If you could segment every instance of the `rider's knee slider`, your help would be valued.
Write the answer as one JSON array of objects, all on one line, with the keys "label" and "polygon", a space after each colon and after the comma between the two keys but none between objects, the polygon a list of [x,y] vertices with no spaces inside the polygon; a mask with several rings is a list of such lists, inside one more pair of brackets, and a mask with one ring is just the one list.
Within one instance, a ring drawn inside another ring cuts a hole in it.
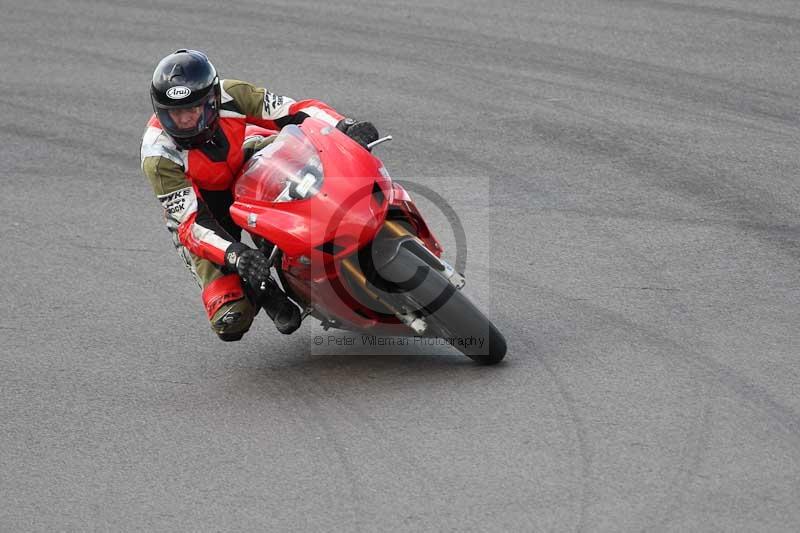
[{"label": "rider's knee slider", "polygon": [[209,319],[211,319],[220,308],[227,303],[241,299],[245,297],[240,278],[237,274],[229,274],[214,280],[205,287],[202,293],[203,302]]}]

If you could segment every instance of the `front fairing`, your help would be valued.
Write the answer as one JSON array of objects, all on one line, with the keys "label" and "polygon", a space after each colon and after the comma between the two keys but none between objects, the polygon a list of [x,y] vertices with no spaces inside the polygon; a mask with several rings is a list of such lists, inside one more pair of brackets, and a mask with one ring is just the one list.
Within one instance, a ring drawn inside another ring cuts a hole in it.
[{"label": "front fairing", "polygon": [[[372,240],[384,221],[392,193],[391,181],[379,160],[335,128],[317,119],[308,118],[299,126],[286,126],[272,144],[254,156],[237,181],[234,191],[235,200],[230,213],[240,226],[275,243],[288,258],[304,256],[312,261],[349,255]],[[312,180],[315,168],[319,168],[319,180]],[[295,186],[295,193],[287,190],[287,184]]]}]

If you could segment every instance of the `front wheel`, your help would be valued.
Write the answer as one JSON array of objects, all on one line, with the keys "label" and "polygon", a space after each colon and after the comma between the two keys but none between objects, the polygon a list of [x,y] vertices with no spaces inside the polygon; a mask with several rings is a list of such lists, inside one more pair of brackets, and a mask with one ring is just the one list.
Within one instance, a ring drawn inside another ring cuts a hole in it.
[{"label": "front wheel", "polygon": [[507,349],[506,341],[494,324],[460,291],[454,290],[444,305],[427,317],[429,330],[425,335],[447,339],[462,353],[479,363],[485,365],[491,365],[499,363],[505,356]]},{"label": "front wheel", "polygon": [[425,254],[430,253],[414,241],[406,241],[401,244],[392,246],[391,253],[382,254],[387,259],[376,266],[381,277],[395,286],[415,311],[419,311],[425,316],[428,326],[425,336],[444,338],[462,353],[481,364],[490,365],[499,363],[505,356],[507,348],[505,339],[493,323],[472,303],[468,297],[453,286],[449,281],[435,266],[438,262]]}]

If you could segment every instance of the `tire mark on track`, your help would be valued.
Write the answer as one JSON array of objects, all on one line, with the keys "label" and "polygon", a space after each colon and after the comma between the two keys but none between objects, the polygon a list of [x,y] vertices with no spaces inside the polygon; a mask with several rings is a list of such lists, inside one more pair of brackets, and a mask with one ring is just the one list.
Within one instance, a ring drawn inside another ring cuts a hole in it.
[{"label": "tire mark on track", "polygon": [[[774,400],[765,389],[739,376],[733,369],[722,364],[710,357],[701,354],[689,346],[660,335],[680,350],[670,353],[683,353],[692,354],[697,357],[683,357],[685,363],[690,364],[696,360],[705,361],[708,369],[712,369],[717,382],[725,384],[739,395],[752,401],[758,399],[758,403],[772,416],[783,424],[796,438],[800,438],[800,414]],[[647,256],[639,252],[632,246],[621,241],[616,240],[625,251],[625,256],[635,258],[637,261],[628,261],[629,265],[638,271],[643,278],[655,279],[658,283],[667,286],[680,286],[680,282],[675,282],[671,278],[652,274],[659,272],[661,267]],[[686,322],[696,338],[702,338],[704,333],[699,325],[703,320],[698,319],[690,307],[679,298],[675,298],[675,305],[681,316],[687,318]],[[615,239],[617,235],[599,225],[609,239]],[[643,263],[647,264],[648,268],[641,268],[636,266]]]},{"label": "tire mark on track", "polygon": [[[72,126],[77,125],[84,128],[89,132],[94,133],[100,132],[102,138],[107,140],[110,137],[116,137],[117,140],[128,140],[131,136],[131,131],[114,127],[108,124],[99,124],[83,118],[79,115],[75,113],[66,113],[56,109],[44,108],[40,106],[30,104],[27,100],[14,100],[0,96],[0,105],[4,106],[13,111],[24,110],[29,114],[38,116],[41,120],[41,124],[51,124],[54,117],[63,119],[64,123]],[[139,143],[139,138],[142,135],[137,130],[134,136],[137,137],[137,148]],[[16,127],[16,123],[11,128]]]},{"label": "tire mark on track", "polygon": [[[340,394],[311,375],[305,374],[304,378],[314,384],[317,390],[322,390],[327,394],[327,398],[335,400],[338,404],[353,413],[357,418],[365,423],[368,428],[384,442],[388,442],[391,440],[386,430],[378,424],[376,420],[355,404],[350,403],[342,399]],[[436,482],[436,479],[426,474],[424,470],[417,466],[415,460],[404,452],[402,448],[393,447],[393,457],[400,458],[405,467],[402,473],[410,477],[414,477],[418,485],[424,488],[426,494],[444,493],[448,487]],[[377,445],[375,449],[381,449]]]},{"label": "tire mark on track", "polygon": [[[746,379],[733,369],[698,351],[693,346],[680,343],[655,328],[635,322],[618,312],[593,304],[587,300],[570,297],[547,287],[537,287],[540,291],[557,300],[573,302],[581,301],[580,306],[583,312],[617,325],[629,335],[651,345],[656,345],[662,348],[656,351],[660,358],[682,367],[699,381],[695,389],[698,399],[705,401],[687,433],[687,440],[696,444],[686,448],[687,453],[682,454],[672,485],[672,495],[661,520],[655,524],[668,523],[677,511],[691,481],[691,473],[700,469],[707,449],[706,445],[711,409],[709,402],[716,396],[713,391],[726,390],[740,400],[739,405],[766,416],[779,436],[796,450],[800,450],[800,414],[777,400],[763,387]],[[515,289],[518,282],[533,288],[529,281],[514,273],[498,270],[496,282]],[[684,305],[680,303],[683,316],[691,317],[693,313]],[[692,319],[691,323],[701,323]],[[506,320],[510,325],[514,321]]]},{"label": "tire mark on track", "polygon": [[[575,531],[583,532],[588,530],[588,509],[592,492],[592,467],[593,455],[588,443],[587,433],[585,424],[578,411],[575,399],[569,391],[564,381],[556,372],[546,358],[535,356],[535,360],[540,363],[550,377],[558,392],[561,397],[569,416],[570,422],[574,428],[578,454],[581,465],[580,470],[582,479],[578,504],[579,510],[579,519]],[[536,346],[532,336],[521,326],[517,326],[515,319],[498,307],[492,311],[501,315],[504,320],[503,329],[515,330],[514,340],[522,339],[527,347]]]},{"label": "tire mark on track", "polygon": [[[287,373],[287,377],[294,392],[306,406],[316,427],[321,429],[328,438],[330,445],[346,479],[348,491],[350,495],[348,499],[351,518],[350,524],[354,531],[362,531],[358,521],[359,516],[358,505],[362,499],[353,465],[345,452],[345,447],[337,435],[336,431],[325,414],[324,409],[320,407],[319,396],[312,387],[306,387],[303,381],[308,382],[307,376],[304,376],[302,372],[293,371]],[[305,419],[304,424],[308,425]]]},{"label": "tire mark on track", "polygon": [[[733,171],[721,167],[710,160],[706,162],[688,159],[683,147],[647,131],[611,121],[600,116],[576,109],[564,104],[556,104],[559,108],[595,123],[599,128],[588,129],[553,120],[547,121],[540,119],[535,126],[560,145],[567,143],[580,153],[587,152],[619,161],[628,167],[637,175],[658,178],[645,180],[668,193],[679,195],[691,201],[701,200],[739,218],[730,223],[746,231],[754,226],[769,227],[774,226],[783,227],[787,226],[775,221],[773,216],[767,217],[763,214],[785,213],[795,219],[800,213],[789,198],[779,198],[768,191],[759,191],[751,185],[747,186],[737,185],[747,180],[739,179]],[[764,240],[792,257],[800,258],[800,243],[795,232],[790,227],[788,233],[769,234]],[[661,156],[654,148],[665,152],[669,157]]]},{"label": "tire mark on track", "polygon": [[85,153],[89,153],[95,158],[103,160],[105,164],[127,171],[138,168],[138,158],[123,149],[112,151],[98,149],[97,145],[88,140],[75,136],[69,138],[60,136],[44,129],[38,129],[19,124],[8,126],[18,137],[29,139],[33,142],[45,145],[55,145],[72,152],[80,150]]},{"label": "tire mark on track", "polygon": [[[706,441],[710,399],[706,389],[714,387],[690,381],[695,400],[692,404],[698,404],[697,413],[693,416],[691,427],[687,432],[686,442],[697,443],[696,447],[685,447],[673,467],[675,471],[667,489],[669,496],[664,517],[660,524],[666,524],[677,510],[684,497],[690,481],[691,463],[695,465],[694,471],[699,468],[705,448],[702,444]],[[632,259],[627,261],[628,266],[650,285],[656,285],[664,287],[677,287],[681,285],[669,276],[663,276],[661,266],[642,253],[635,247],[635,243],[628,243],[606,225],[597,225],[596,228],[611,242],[615,243],[620,251],[619,255]],[[690,326],[697,337],[702,333],[694,326],[701,322],[693,319]],[[679,303],[680,308],[684,311],[684,316],[693,316],[685,306]],[[665,504],[655,501],[653,506],[657,508]],[[680,292],[680,289],[667,289],[668,292]],[[649,525],[646,529],[652,529]]]},{"label": "tire mark on track", "polygon": [[725,7],[716,7],[681,3],[662,0],[606,0],[607,3],[614,4],[633,5],[637,7],[650,8],[655,10],[688,13],[696,15],[706,15],[714,19],[735,19],[740,21],[767,24],[783,25],[795,28],[800,27],[800,19],[788,16],[769,15]]},{"label": "tire mark on track", "polygon": [[693,480],[693,475],[700,470],[704,457],[707,453],[712,413],[712,407],[707,403],[699,419],[699,430],[693,431],[691,440],[687,447],[690,452],[684,455],[688,460],[684,461],[683,470],[679,472],[673,485],[674,498],[664,513],[663,517],[656,525],[643,528],[645,531],[664,528],[671,522],[674,516],[685,502],[689,488]]}]

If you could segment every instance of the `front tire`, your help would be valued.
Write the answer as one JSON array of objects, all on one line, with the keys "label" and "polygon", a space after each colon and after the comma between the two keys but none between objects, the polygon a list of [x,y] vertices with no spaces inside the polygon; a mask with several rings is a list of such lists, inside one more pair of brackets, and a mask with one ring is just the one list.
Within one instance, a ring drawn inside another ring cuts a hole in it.
[{"label": "front tire", "polygon": [[[505,356],[507,349],[506,341],[494,324],[460,291],[455,290],[449,298],[447,302],[432,315],[427,316],[431,336],[456,340],[452,346],[481,365],[493,365],[499,363]],[[479,343],[467,343],[473,338],[478,339]],[[465,340],[461,345],[458,340]]]},{"label": "front tire", "polygon": [[428,331],[425,336],[441,337],[452,341],[452,345],[463,354],[481,364],[488,365],[497,364],[504,358],[507,348],[505,339],[496,327],[470,300],[467,296],[454,287],[440,271],[432,267],[437,261],[428,257],[419,256],[430,252],[414,241],[407,241],[401,245],[393,247],[393,253],[386,255],[392,257],[381,264],[377,270],[381,277],[395,286],[415,311],[421,311],[428,323]]}]

